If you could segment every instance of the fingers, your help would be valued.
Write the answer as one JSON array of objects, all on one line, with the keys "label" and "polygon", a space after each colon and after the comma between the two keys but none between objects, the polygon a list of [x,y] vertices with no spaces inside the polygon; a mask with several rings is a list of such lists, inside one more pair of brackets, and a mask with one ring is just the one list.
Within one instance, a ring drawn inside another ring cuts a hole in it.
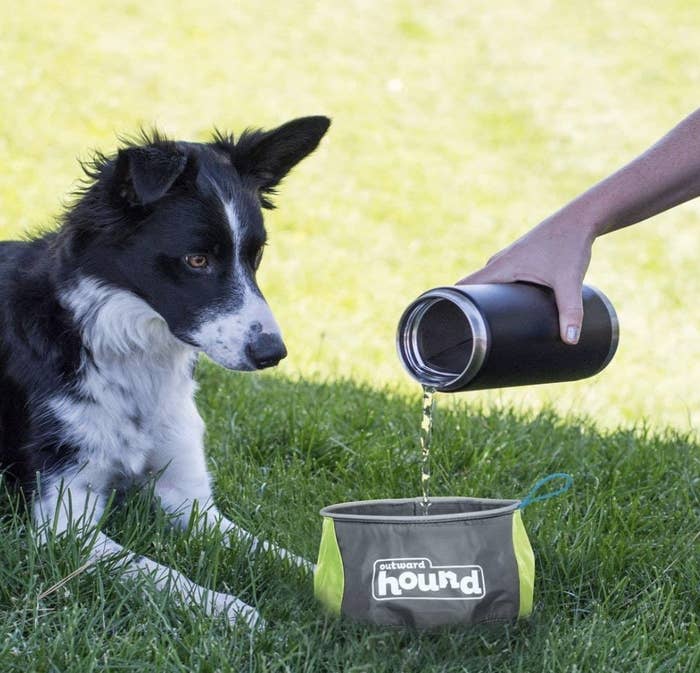
[{"label": "fingers", "polygon": [[579,341],[583,319],[582,290],[581,284],[559,288],[555,287],[554,292],[559,314],[559,320],[560,336],[563,342],[570,345],[575,345]]},{"label": "fingers", "polygon": [[[575,345],[579,342],[583,319],[582,290],[582,283],[573,283],[563,287],[553,287],[559,316],[559,323],[560,337],[563,342],[570,345]],[[513,273],[508,274],[486,267],[459,280],[456,284],[503,283],[513,282],[517,280],[527,280],[541,284],[546,284],[539,280],[532,279],[525,276],[515,278]]]},{"label": "fingers", "polygon": [[[582,284],[578,284],[560,289],[553,287],[559,316],[560,339],[566,344],[573,345],[577,344],[579,340],[583,321]],[[491,269],[485,268],[460,280],[455,284],[504,283],[514,282],[516,280],[528,280],[542,284],[543,282],[524,277],[515,279],[512,274],[498,273]]]}]

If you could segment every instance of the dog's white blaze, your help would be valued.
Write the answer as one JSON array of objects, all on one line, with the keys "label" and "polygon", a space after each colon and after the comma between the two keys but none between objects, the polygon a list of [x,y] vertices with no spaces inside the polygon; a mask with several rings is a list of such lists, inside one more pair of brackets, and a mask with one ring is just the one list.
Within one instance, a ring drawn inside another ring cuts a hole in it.
[{"label": "dog's white blaze", "polygon": [[236,245],[238,240],[240,229],[240,221],[237,215],[233,201],[222,201],[226,215],[233,235],[234,245]]}]

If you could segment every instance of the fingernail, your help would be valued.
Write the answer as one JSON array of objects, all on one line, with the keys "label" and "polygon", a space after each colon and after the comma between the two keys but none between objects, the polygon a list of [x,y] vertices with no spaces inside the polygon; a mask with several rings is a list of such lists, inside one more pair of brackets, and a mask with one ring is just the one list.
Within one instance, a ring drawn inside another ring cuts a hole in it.
[{"label": "fingernail", "polygon": [[566,339],[568,343],[572,344],[576,344],[579,339],[579,333],[580,331],[578,327],[574,325],[568,325],[566,332]]}]

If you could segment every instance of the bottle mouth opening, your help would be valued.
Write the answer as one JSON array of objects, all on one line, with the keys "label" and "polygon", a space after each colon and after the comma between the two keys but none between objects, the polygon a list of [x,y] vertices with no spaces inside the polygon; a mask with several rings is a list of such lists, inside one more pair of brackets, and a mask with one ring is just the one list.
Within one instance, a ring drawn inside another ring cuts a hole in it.
[{"label": "bottle mouth opening", "polygon": [[456,288],[437,288],[424,294],[408,307],[401,319],[397,337],[397,345],[400,358],[411,376],[425,386],[435,387],[439,390],[447,390],[454,385],[463,385],[476,375],[485,358],[487,342],[487,331],[483,318],[470,299]]}]

